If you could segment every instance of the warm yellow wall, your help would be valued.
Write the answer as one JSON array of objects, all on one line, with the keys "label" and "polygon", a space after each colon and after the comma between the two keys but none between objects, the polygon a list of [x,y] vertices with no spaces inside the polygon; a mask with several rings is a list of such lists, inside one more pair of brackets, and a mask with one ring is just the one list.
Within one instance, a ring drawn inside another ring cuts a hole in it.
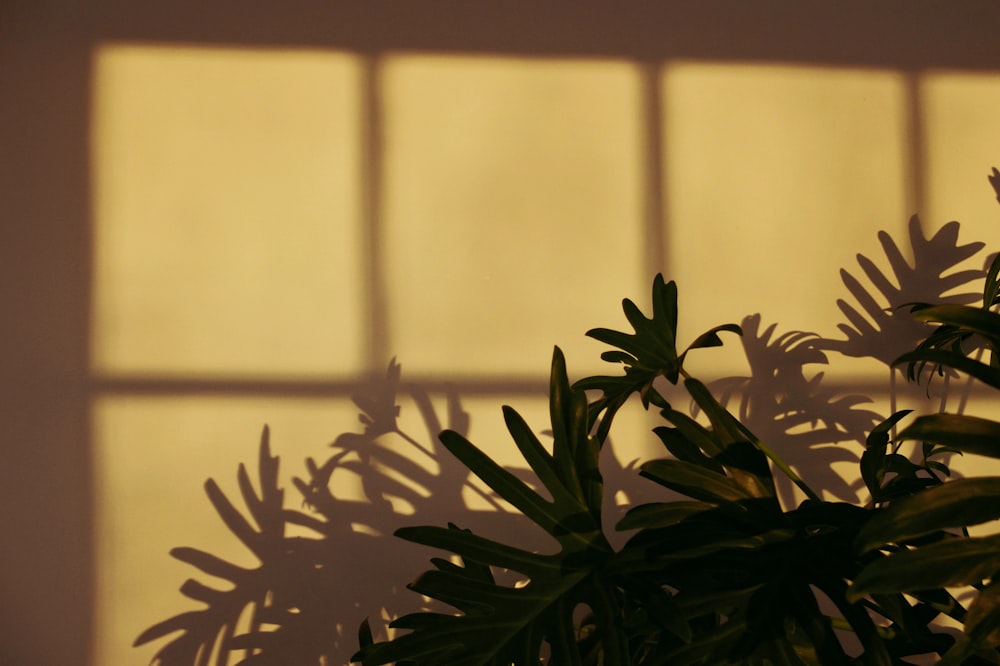
[{"label": "warm yellow wall", "polygon": [[[571,12],[558,4],[516,0],[486,9],[466,3],[266,3],[160,2],[9,0],[0,7],[0,196],[5,216],[0,231],[2,461],[0,483],[0,664],[142,664],[152,652],[127,648],[138,629],[188,605],[175,589],[193,571],[166,556],[171,545],[198,545],[236,559],[247,555],[226,534],[200,490],[209,475],[233,493],[236,463],[253,460],[261,424],[271,423],[286,482],[308,454],[324,458],[336,433],[359,428],[349,392],[397,353],[409,378],[458,381],[474,437],[510,463],[496,405],[521,406],[538,429],[546,427],[540,392],[552,343],[562,344],[577,375],[592,371],[599,346],[581,338],[587,326],[623,326],[617,301],[626,294],[644,303],[651,274],[661,269],[681,283],[682,324],[690,332],[755,311],[787,328],[813,328],[835,336],[840,267],[858,273],[853,253],[882,256],[874,231],[887,228],[902,242],[907,214],[919,208],[928,229],[959,218],[964,240],[993,240],[996,207],[983,176],[997,160],[997,7],[975,0],[958,11],[895,0],[821,7],[788,1],[759,12],[752,3],[657,3],[626,12],[613,5]],[[405,581],[418,566],[400,550],[356,553],[385,584]],[[431,523],[446,521],[452,508],[424,486],[416,501]],[[627,426],[622,459],[649,452],[641,418]],[[852,364],[839,378],[869,391],[872,366]],[[548,275],[588,261],[588,278],[574,284]],[[726,374],[740,365],[739,355],[723,352],[721,365],[698,359],[699,367]],[[429,439],[415,406],[406,401],[407,430]],[[359,493],[360,480],[346,472],[337,477],[338,492]],[[342,610],[348,645],[363,607]],[[478,508],[483,503],[466,486],[460,497]],[[712,258],[682,251],[711,244]],[[444,419],[445,396],[434,392],[435,406]],[[464,264],[447,262],[456,247]]]},{"label": "warm yellow wall", "polygon": [[[399,357],[406,378],[449,378],[479,386],[505,382],[541,386],[553,343],[564,347],[576,376],[600,370],[599,347],[581,335],[589,326],[623,326],[617,303],[626,295],[645,305],[651,274],[661,270],[681,285],[681,329],[688,335],[759,311],[765,323],[836,336],[841,267],[860,275],[853,257],[858,250],[886,265],[874,234],[885,229],[903,246],[912,193],[914,152],[927,143],[927,229],[937,229],[951,199],[971,219],[963,240],[988,239],[991,195],[985,183],[991,138],[999,135],[978,100],[1000,96],[1000,78],[932,72],[916,81],[923,127],[913,127],[911,78],[890,70],[679,61],[652,68],[625,60],[439,56],[399,53],[372,60],[348,52],[177,48],[108,44],[94,53],[93,155],[95,244],[91,371],[105,380],[229,381],[228,395],[97,396],[93,411],[97,490],[98,598],[97,664],[147,660],[153,651],[127,647],[144,626],[189,607],[174,588],[193,571],[165,556],[173,545],[197,545],[249,565],[248,556],[217,522],[199,487],[209,475],[231,490],[236,463],[253,460],[259,426],[271,423],[286,485],[308,455],[323,459],[326,444],[339,432],[355,430],[355,409],[344,395],[329,398],[253,397],[261,382],[300,381],[351,382],[380,371],[388,353]],[[544,404],[535,393],[479,396],[465,396],[474,438],[507,464],[518,463],[502,432],[499,403],[520,404],[544,430]],[[344,583],[346,655],[363,599],[377,615],[377,599]],[[738,353],[706,354],[697,366],[714,377],[745,372]],[[618,451],[623,464],[656,451],[633,417],[629,447]],[[888,375],[875,364],[846,364],[840,378],[881,385]],[[662,183],[649,178],[652,132],[660,135]],[[364,500],[359,480],[338,476],[338,497]],[[381,528],[385,534],[415,508],[399,498]],[[660,115],[648,116],[650,71]],[[650,220],[649,196],[661,199],[662,219]],[[461,496],[473,509],[489,506],[468,489]],[[447,522],[447,506],[439,516],[421,512],[420,522]],[[432,472],[438,464],[401,444]],[[420,497],[433,497],[434,487],[418,487]]]},{"label": "warm yellow wall", "polygon": [[306,51],[263,53],[217,49],[106,48],[95,54],[93,149],[95,245],[92,357],[96,373],[186,376],[332,376],[358,370],[362,347],[360,273],[359,66],[350,56]]}]

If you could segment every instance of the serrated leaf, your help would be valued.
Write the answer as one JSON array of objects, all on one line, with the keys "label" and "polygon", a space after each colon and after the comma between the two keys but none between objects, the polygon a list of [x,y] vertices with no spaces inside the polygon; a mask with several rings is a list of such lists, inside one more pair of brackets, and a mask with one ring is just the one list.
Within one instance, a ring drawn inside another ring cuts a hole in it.
[{"label": "serrated leaf", "polygon": [[679,380],[683,358],[689,350],[702,347],[716,346],[722,343],[718,333],[723,331],[742,332],[738,326],[730,324],[715,327],[696,339],[682,355],[678,356],[676,344],[677,316],[677,288],[675,282],[666,283],[660,273],[654,279],[652,299],[654,316],[648,319],[630,299],[623,300],[623,310],[635,333],[630,334],[603,328],[595,328],[587,332],[588,336],[619,349],[601,355],[606,361],[625,364],[625,377],[588,377],[576,383],[575,388],[586,390],[601,390],[604,396],[591,405],[590,423],[599,422],[597,437],[600,442],[605,441],[612,420],[618,410],[632,393],[639,393],[645,405],[667,406],[653,387],[654,380],[661,376],[675,385]]}]

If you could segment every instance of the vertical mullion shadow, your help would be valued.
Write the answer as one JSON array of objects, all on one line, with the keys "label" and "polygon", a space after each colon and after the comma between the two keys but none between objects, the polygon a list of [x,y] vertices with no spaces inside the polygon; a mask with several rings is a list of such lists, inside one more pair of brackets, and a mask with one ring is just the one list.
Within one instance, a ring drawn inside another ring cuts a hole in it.
[{"label": "vertical mullion shadow", "polygon": [[666,245],[669,232],[669,222],[665,206],[665,182],[663,120],[663,92],[661,84],[663,65],[660,61],[639,61],[638,66],[640,78],[640,109],[643,140],[642,166],[644,246],[642,250],[644,273],[643,280],[649,282],[654,274],[661,272],[670,275]]},{"label": "vertical mullion shadow", "polygon": [[927,176],[926,153],[925,118],[921,100],[921,89],[923,81],[923,72],[919,70],[902,71],[904,103],[903,115],[904,141],[904,189],[905,205],[908,213],[920,215],[922,233],[928,230],[928,222],[923,218],[927,215],[926,206]]},{"label": "vertical mullion shadow", "polygon": [[361,292],[365,310],[363,314],[368,331],[365,337],[364,362],[366,372],[371,376],[380,373],[388,359],[390,346],[388,301],[383,253],[383,162],[384,132],[382,102],[382,53],[361,53],[359,123],[361,140],[359,162],[361,172],[362,204],[361,209],[363,269]]}]

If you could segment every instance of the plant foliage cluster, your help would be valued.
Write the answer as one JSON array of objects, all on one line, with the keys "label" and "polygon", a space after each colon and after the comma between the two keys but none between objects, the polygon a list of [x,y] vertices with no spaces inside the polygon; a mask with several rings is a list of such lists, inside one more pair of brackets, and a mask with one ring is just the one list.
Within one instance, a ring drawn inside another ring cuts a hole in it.
[{"label": "plant foliage cluster", "polygon": [[[1000,518],[1000,477],[952,478],[946,462],[953,453],[1000,458],[1000,423],[971,415],[945,412],[912,418],[906,409],[868,423],[858,469],[869,499],[862,504],[825,499],[748,426],[746,409],[735,414],[724,397],[689,372],[687,358],[759,324],[757,318],[716,327],[678,347],[678,288],[658,275],[653,283],[651,316],[627,298],[622,304],[631,332],[597,328],[587,334],[612,348],[601,356],[619,371],[571,382],[561,350],[553,353],[549,390],[550,441],[543,441],[516,410],[502,408],[509,435],[531,473],[530,480],[496,463],[458,428],[441,431],[440,444],[462,465],[547,535],[551,548],[540,550],[491,538],[474,524],[399,528],[397,537],[443,552],[408,588],[439,606],[396,618],[393,639],[375,641],[367,620],[361,625],[356,661],[368,666],[384,664],[469,666],[717,664],[899,664],[927,654],[947,665],[997,662],[1000,633],[1000,535],[970,536],[969,528]],[[176,634],[157,654],[159,664],[226,664],[231,650],[244,650],[244,665],[279,664],[293,652],[304,663],[321,663],[331,630],[307,621],[338,600],[326,594],[335,564],[327,538],[344,510],[327,486],[335,458],[322,467],[309,460],[310,479],[295,481],[311,511],[285,510],[265,429],[259,464],[259,493],[241,466],[238,480],[252,523],[210,481],[205,489],[225,523],[262,562],[260,569],[242,569],[194,548],[177,548],[172,554],[210,576],[230,581],[232,590],[220,591],[190,580],[181,591],[206,606],[150,627],[137,644]],[[899,284],[894,285],[866,259],[859,258],[862,270],[884,295],[913,296],[904,278],[919,279],[929,298],[886,314],[845,271],[844,282],[872,318],[900,318],[882,330],[894,337],[903,327],[914,336],[913,350],[886,361],[917,381],[958,373],[1000,390],[1000,258],[991,261],[975,303],[968,294],[945,298],[970,280],[969,272],[942,274],[982,245],[957,245],[957,223],[951,223],[928,242],[911,222],[916,264],[910,267],[888,238],[882,239]],[[664,457],[643,462],[638,475],[662,489],[662,500],[632,506],[614,528],[630,536],[617,548],[604,529],[605,490],[599,458],[620,412],[636,394],[640,405],[663,419],[653,432]],[[382,404],[360,403],[369,431],[395,430],[394,401]],[[815,360],[823,345],[799,334],[774,341],[779,352]],[[843,327],[849,339],[878,333],[850,305],[840,304],[855,328]],[[794,421],[837,430],[843,418],[820,414]],[[778,489],[787,479],[805,500],[787,507]],[[831,411],[858,416],[857,401],[831,398]],[[287,536],[287,523],[309,528],[314,538]],[[236,635],[236,625],[247,607],[253,609],[248,630]],[[771,411],[793,417],[803,411],[785,404]],[[808,382],[794,377],[803,391],[824,395]]]}]

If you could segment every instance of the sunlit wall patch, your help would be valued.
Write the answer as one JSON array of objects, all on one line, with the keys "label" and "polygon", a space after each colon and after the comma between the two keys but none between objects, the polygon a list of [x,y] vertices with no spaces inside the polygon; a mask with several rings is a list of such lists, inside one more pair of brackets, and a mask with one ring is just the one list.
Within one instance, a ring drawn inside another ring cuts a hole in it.
[{"label": "sunlit wall patch", "polygon": [[362,357],[364,288],[361,279],[361,162],[358,58],[344,53],[312,50],[254,50],[109,44],[97,50],[94,57],[93,163],[95,240],[92,358],[96,373],[186,376],[341,376],[356,370]]},{"label": "sunlit wall patch", "polygon": [[1000,75],[993,73],[980,73],[931,70],[920,76],[919,100],[923,109],[928,179],[928,216],[938,224],[955,219],[962,224],[963,232],[972,238],[993,244],[997,236],[996,202],[985,178],[993,166],[1000,166],[1000,128],[992,111],[1000,104]]},{"label": "sunlit wall patch", "polygon": [[643,258],[643,134],[638,66],[625,61],[443,56],[399,53],[386,57],[381,77],[385,127],[385,177],[384,186],[387,280],[397,352],[414,369],[426,373],[527,375],[547,366],[553,342],[562,345],[574,368],[597,368],[595,346],[584,339],[584,332],[626,293],[634,293],[647,283]]},{"label": "sunlit wall patch", "polygon": [[718,319],[761,312],[765,325],[776,322],[785,330],[808,327],[825,335],[835,334],[838,312],[834,304],[845,292],[838,278],[839,269],[853,263],[856,252],[879,253],[876,231],[903,232],[911,211],[906,208],[909,145],[904,78],[897,72],[879,70],[724,63],[679,62],[666,65],[662,78],[666,207],[669,227],[665,248],[686,304],[699,303],[702,310],[684,313],[694,332],[716,323]]}]

